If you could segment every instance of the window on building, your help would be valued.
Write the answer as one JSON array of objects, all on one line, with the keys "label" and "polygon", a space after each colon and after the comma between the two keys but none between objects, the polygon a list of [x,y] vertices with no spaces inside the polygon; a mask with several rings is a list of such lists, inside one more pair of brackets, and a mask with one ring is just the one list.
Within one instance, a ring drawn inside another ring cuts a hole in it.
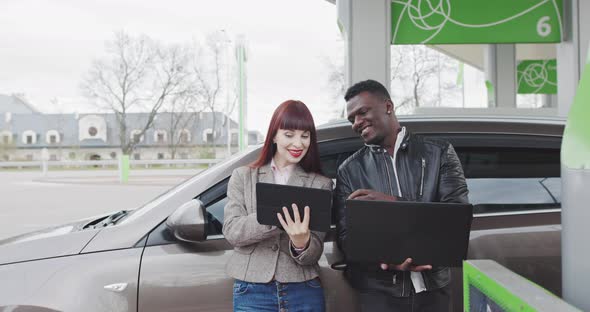
[{"label": "window on building", "polygon": [[238,143],[238,133],[231,133],[231,145],[237,145]]},{"label": "window on building", "polygon": [[188,159],[188,154],[185,152],[183,152],[179,154],[181,160],[182,159]]},{"label": "window on building", "polygon": [[138,153],[134,153],[133,155],[133,159],[136,160],[140,160],[140,154]]},{"label": "window on building", "polygon": [[115,152],[111,152],[110,155],[111,159],[116,159],[117,157],[117,153]]},{"label": "window on building", "polygon": [[33,159],[33,155],[31,154],[27,154],[26,157],[27,161],[32,161]]},{"label": "window on building", "polygon": [[95,137],[97,135],[98,131],[96,127],[91,127],[88,129],[88,133],[91,137]]},{"label": "window on building", "polygon": [[162,132],[158,133],[157,134],[157,143],[164,143],[165,141],[165,137],[164,133],[160,133]]},{"label": "window on building", "polygon": [[209,128],[204,130],[203,129],[202,138],[205,143],[213,143],[215,138],[215,134],[213,130],[214,129]]},{"label": "window on building", "polygon": [[188,144],[190,141],[190,137],[188,131],[182,131],[180,134],[180,143],[184,144]]},{"label": "window on building", "polygon": [[4,154],[3,156],[3,160],[5,161],[9,161],[10,159],[9,155]]},{"label": "window on building", "polygon": [[45,136],[45,140],[47,144],[55,144],[60,143],[61,139],[60,134],[57,130],[48,130]]},{"label": "window on building", "polygon": [[135,133],[134,135],[133,133],[133,142],[135,143],[139,143],[141,139],[141,135],[139,133]]},{"label": "window on building", "polygon": [[2,139],[2,143],[8,145],[6,144],[10,144],[10,136],[8,135],[3,135]]},{"label": "window on building", "polygon": [[22,144],[28,145],[35,144],[37,143],[38,137],[36,133],[32,130],[27,130],[23,132],[21,138]]},{"label": "window on building", "polygon": [[165,158],[165,157],[164,153],[158,153],[157,155],[157,159],[161,160]]},{"label": "window on building", "polygon": [[53,154],[51,154],[50,157],[50,159],[48,160],[52,161],[56,161],[58,160],[57,155]]},{"label": "window on building", "polygon": [[74,152],[70,152],[68,155],[69,159],[73,160],[76,159],[76,153]]}]

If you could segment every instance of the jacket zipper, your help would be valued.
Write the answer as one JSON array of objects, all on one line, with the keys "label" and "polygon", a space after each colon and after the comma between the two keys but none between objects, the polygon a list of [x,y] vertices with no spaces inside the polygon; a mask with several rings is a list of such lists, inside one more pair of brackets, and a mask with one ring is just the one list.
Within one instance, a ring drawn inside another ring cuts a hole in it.
[{"label": "jacket zipper", "polygon": [[[389,170],[387,163],[387,161],[389,161],[395,166],[396,164],[387,157],[391,157],[387,154],[387,150],[385,150],[383,155],[386,162],[385,164],[387,176],[388,178],[388,183],[391,195],[396,196],[393,189],[392,184],[391,178]],[[402,297],[405,296],[405,285],[407,280],[405,272],[402,272]],[[422,171],[422,176],[424,175],[424,171],[425,161],[422,157],[423,164]],[[393,282],[395,285],[396,281],[395,275],[393,278]],[[400,186],[400,190],[399,191],[401,195],[401,184]],[[397,175],[396,178],[397,180]]]},{"label": "jacket zipper", "polygon": [[[394,162],[387,158],[390,157],[387,153],[386,149],[384,153],[384,155],[383,153],[386,162],[385,165],[388,178],[388,182],[390,191],[392,196],[396,196],[393,189],[392,184],[391,178],[388,167],[387,163],[388,161],[392,163],[394,167],[396,165],[395,162]],[[402,272],[402,298],[405,294],[405,290],[406,278],[405,272]],[[394,274],[393,280],[393,284],[396,284],[396,277]],[[401,195],[401,188],[399,191]],[[397,175],[396,178],[397,180]]]},{"label": "jacket zipper", "polygon": [[[406,272],[402,272],[402,278],[403,276],[402,283],[402,297],[406,296],[405,295],[405,286],[407,278],[406,277]],[[411,283],[411,278],[410,281]]]},{"label": "jacket zipper", "polygon": [[420,191],[419,195],[420,199],[422,198],[423,194],[424,178],[425,172],[425,168],[426,162],[425,164],[425,160],[422,156],[421,161],[421,176]]},{"label": "jacket zipper", "polygon": [[387,152],[386,150],[383,155],[386,162],[385,165],[388,179],[388,183],[391,196],[395,196],[392,186],[391,181],[391,179],[387,163],[388,159],[387,160],[388,155],[387,154],[386,156]]}]

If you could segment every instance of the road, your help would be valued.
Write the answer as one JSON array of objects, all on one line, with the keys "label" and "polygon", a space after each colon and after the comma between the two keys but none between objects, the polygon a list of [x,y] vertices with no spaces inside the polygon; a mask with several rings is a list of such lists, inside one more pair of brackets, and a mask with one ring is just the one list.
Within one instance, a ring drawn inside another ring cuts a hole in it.
[{"label": "road", "polygon": [[0,171],[0,239],[27,232],[80,219],[123,209],[132,209],[140,207],[168,189],[196,174],[198,170],[174,169],[164,170],[156,169],[150,170],[145,169],[132,171],[128,183],[124,184],[119,183],[116,171],[98,170],[76,171],[51,171],[44,177],[40,171]]}]

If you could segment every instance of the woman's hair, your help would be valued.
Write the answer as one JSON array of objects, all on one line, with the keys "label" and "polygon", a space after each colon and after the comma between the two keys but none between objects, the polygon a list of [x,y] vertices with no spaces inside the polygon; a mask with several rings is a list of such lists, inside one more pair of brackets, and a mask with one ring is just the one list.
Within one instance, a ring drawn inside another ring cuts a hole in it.
[{"label": "woman's hair", "polygon": [[321,173],[321,168],[315,126],[312,115],[307,107],[303,102],[294,100],[287,100],[278,106],[273,115],[270,123],[263,148],[260,155],[257,160],[249,166],[253,168],[258,168],[270,163],[276,151],[276,145],[273,140],[279,129],[310,131],[310,144],[307,153],[298,164],[307,172]]}]

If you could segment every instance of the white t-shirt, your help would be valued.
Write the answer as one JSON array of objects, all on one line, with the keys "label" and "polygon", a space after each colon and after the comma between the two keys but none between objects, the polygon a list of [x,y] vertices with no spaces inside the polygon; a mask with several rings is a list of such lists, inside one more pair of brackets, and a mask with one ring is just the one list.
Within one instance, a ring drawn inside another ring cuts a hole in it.
[{"label": "white t-shirt", "polygon": [[[398,133],[394,150],[393,157],[391,157],[392,163],[393,163],[394,173],[396,183],[399,194],[399,197],[403,197],[400,186],[396,166],[396,156],[399,148],[405,136],[406,132],[405,127],[402,127],[401,131]],[[422,274],[419,272],[410,272],[411,280],[416,293],[419,293],[426,290],[424,280]]]}]

